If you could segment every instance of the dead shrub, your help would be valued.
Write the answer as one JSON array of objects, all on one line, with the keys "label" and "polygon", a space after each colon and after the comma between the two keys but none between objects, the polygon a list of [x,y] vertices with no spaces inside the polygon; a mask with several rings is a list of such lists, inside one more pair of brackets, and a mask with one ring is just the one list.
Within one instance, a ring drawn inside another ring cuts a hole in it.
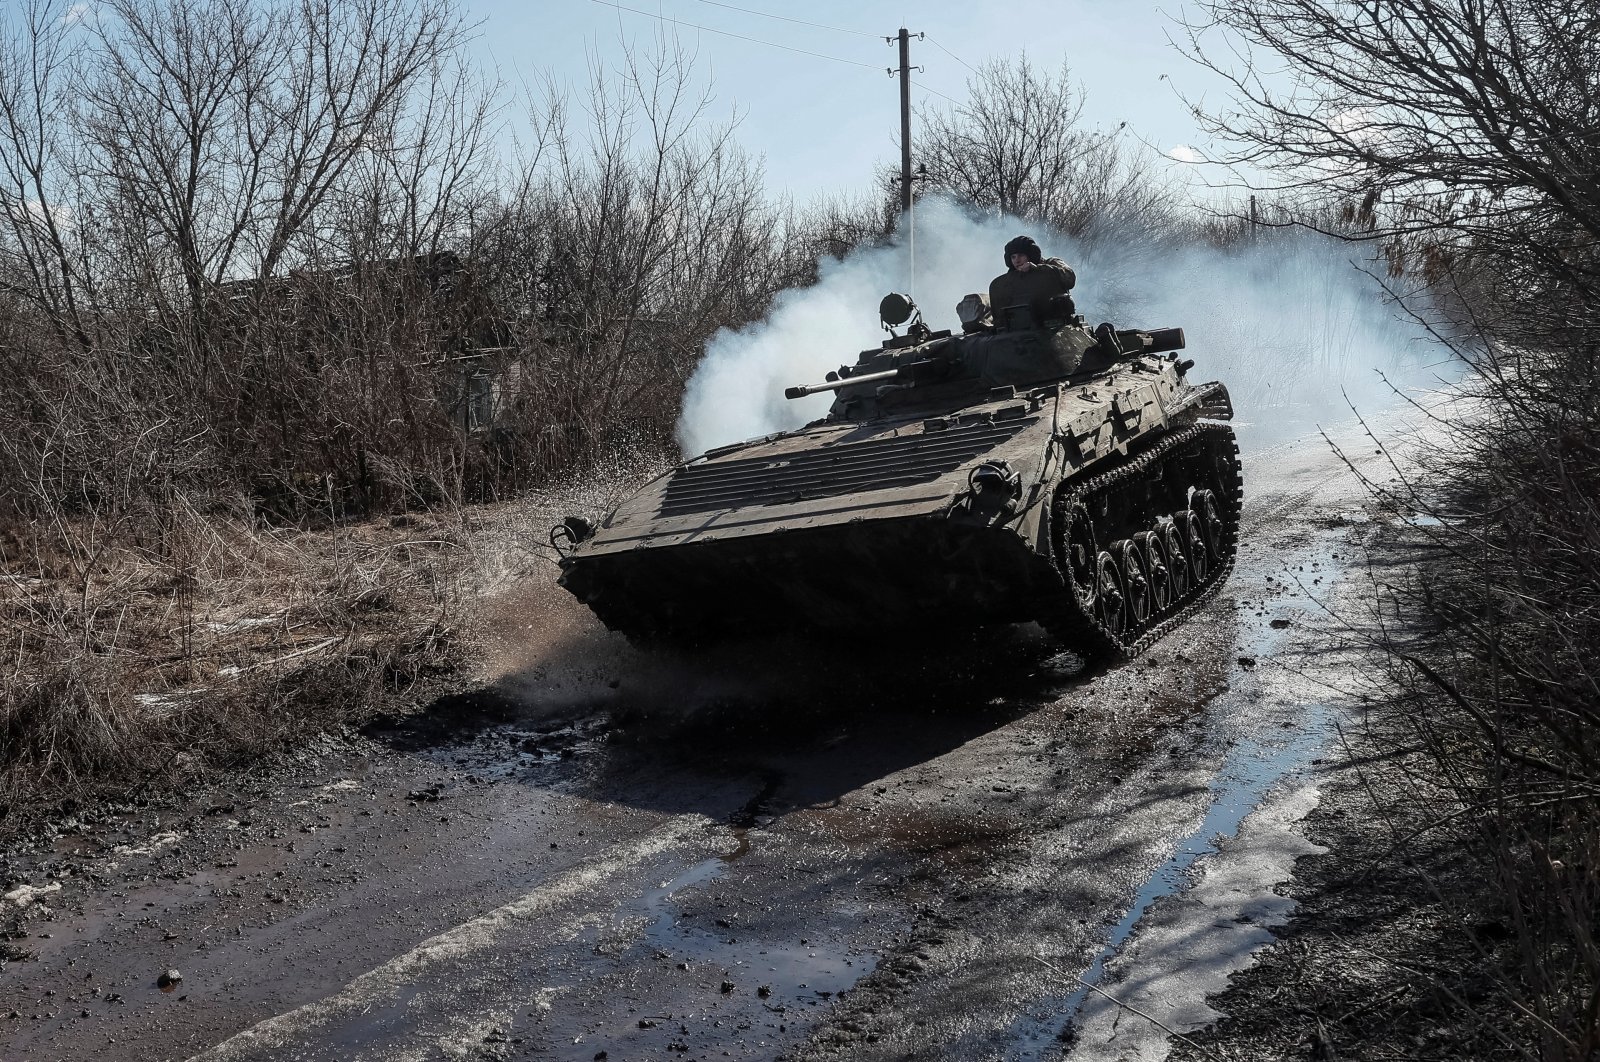
[{"label": "dead shrub", "polygon": [[[27,555],[0,557],[0,609],[16,622],[5,650],[6,681],[0,693],[0,835],[24,828],[67,799],[80,802],[145,786],[178,784],[204,771],[232,767],[291,745],[312,731],[364,720],[397,695],[453,672],[465,658],[452,624],[467,556],[460,543],[385,525],[355,525],[319,532],[261,530],[238,518],[224,518],[178,499],[159,551],[122,542],[98,548],[93,567],[67,565],[64,574],[29,566]],[[88,528],[67,546],[81,555]],[[80,529],[64,517],[50,534]]]}]

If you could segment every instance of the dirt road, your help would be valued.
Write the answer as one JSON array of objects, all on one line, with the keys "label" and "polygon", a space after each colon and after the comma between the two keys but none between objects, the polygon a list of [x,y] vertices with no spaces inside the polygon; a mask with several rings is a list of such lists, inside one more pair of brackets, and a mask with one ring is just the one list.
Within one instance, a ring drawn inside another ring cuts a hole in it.
[{"label": "dirt road", "polygon": [[[7,1059],[900,1059],[1163,1058],[1168,1029],[1196,1028],[1211,1016],[1203,1001],[1288,912],[1273,890],[1308,846],[1294,829],[1311,805],[1333,725],[1361,695],[1353,656],[1328,612],[1369,578],[1362,549],[1380,515],[1320,437],[1264,448],[1246,436],[1245,544],[1232,581],[1199,617],[1133,664],[1086,672],[1031,627],[887,656],[769,642],[690,660],[641,656],[598,628],[544,579],[486,607],[508,650],[500,692],[448,698],[422,716],[339,737],[232,784],[73,821],[38,848],[5,855],[6,914],[17,926],[0,979],[0,1055]],[[1386,461],[1358,431],[1346,438],[1355,460],[1381,479]]]}]

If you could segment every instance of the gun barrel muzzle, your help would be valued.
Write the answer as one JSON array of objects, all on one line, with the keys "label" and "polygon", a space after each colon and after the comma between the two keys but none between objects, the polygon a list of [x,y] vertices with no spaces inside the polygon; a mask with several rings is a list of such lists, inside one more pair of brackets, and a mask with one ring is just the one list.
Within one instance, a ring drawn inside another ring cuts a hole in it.
[{"label": "gun barrel muzzle", "polygon": [[920,363],[913,363],[873,373],[862,374],[821,384],[792,386],[785,389],[785,398],[791,400],[826,391],[835,391],[847,386],[892,379],[906,375]]}]

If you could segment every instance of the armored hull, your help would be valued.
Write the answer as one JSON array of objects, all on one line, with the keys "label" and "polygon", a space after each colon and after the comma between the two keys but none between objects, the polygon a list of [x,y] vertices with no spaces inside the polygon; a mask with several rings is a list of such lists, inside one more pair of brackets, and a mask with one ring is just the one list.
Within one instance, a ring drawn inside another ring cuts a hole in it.
[{"label": "armored hull", "polygon": [[[1022,359],[995,356],[996,338],[917,334],[862,354],[853,375],[825,387],[840,392],[829,418],[799,430],[713,450],[654,480],[591,527],[582,525],[562,561],[561,583],[612,628],[644,641],[703,642],[750,632],[810,628],[847,634],[883,634],[1037,621],[1077,649],[1112,655],[1136,654],[1220,586],[1234,560],[1242,489],[1227,392],[1219,383],[1191,385],[1175,354],[1135,349],[1110,351],[1079,328],[1070,335],[1065,366],[1060,335]],[[998,384],[990,371],[999,360],[1017,383]]]}]

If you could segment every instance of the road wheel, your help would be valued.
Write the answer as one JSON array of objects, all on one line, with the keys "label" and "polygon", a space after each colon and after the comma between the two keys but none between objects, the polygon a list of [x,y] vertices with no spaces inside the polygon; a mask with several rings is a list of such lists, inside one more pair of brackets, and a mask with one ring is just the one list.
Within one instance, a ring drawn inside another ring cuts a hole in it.
[{"label": "road wheel", "polygon": [[1150,604],[1152,614],[1158,614],[1170,607],[1181,591],[1175,590],[1173,576],[1164,542],[1159,531],[1147,531],[1134,535],[1134,542],[1143,556],[1150,586]]},{"label": "road wheel", "polygon": [[1211,566],[1215,566],[1222,561],[1222,553],[1224,530],[1215,495],[1211,490],[1197,490],[1191,497],[1191,511],[1194,515],[1201,531]]},{"label": "road wheel", "polygon": [[1133,539],[1123,539],[1113,543],[1110,551],[1121,574],[1126,602],[1124,622],[1129,630],[1136,630],[1148,621],[1153,611],[1153,585],[1145,554]]},{"label": "road wheel", "polygon": [[1203,525],[1192,511],[1187,510],[1174,515],[1173,521],[1182,544],[1183,553],[1187,563],[1187,575],[1192,585],[1198,586],[1206,581],[1211,569],[1209,549],[1201,529]]},{"label": "road wheel", "polygon": [[1085,615],[1094,615],[1099,592],[1096,563],[1099,552],[1096,547],[1091,520],[1085,506],[1080,503],[1067,508],[1064,513],[1066,523],[1061,540],[1064,566],[1080,610]]},{"label": "road wheel", "polygon": [[1112,636],[1120,636],[1126,628],[1127,610],[1122,573],[1111,551],[1100,551],[1095,558],[1094,566],[1095,598],[1093,604],[1093,616]]},{"label": "road wheel", "polygon": [[1160,540],[1168,568],[1172,599],[1176,603],[1190,590],[1191,581],[1188,561],[1183,551],[1183,539],[1174,519],[1169,517],[1161,520],[1153,534]]}]

